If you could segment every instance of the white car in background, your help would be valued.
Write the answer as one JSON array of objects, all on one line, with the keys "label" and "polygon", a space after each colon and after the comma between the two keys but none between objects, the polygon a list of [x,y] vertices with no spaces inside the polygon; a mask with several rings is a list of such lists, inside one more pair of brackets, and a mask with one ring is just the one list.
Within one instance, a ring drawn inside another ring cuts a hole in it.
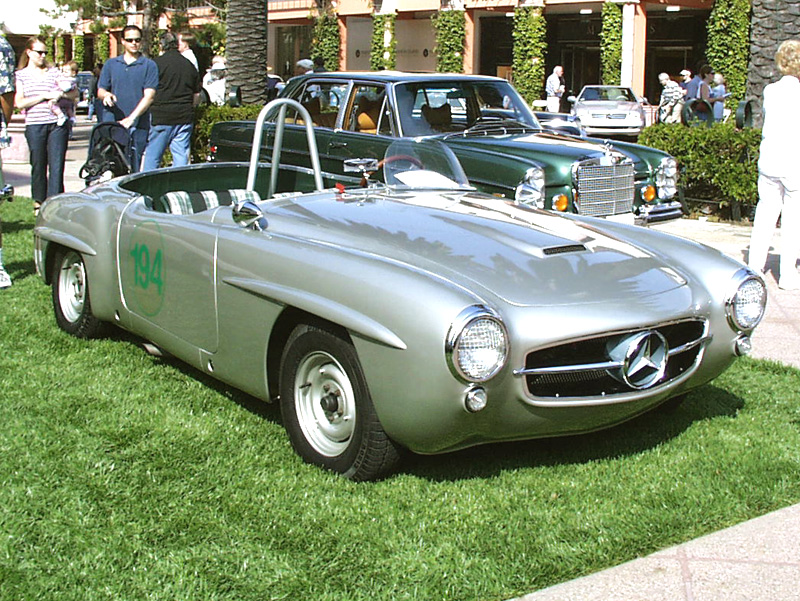
[{"label": "white car in background", "polygon": [[573,104],[571,114],[579,118],[585,130],[589,136],[638,136],[646,124],[644,107],[646,100],[636,95],[631,88],[623,86],[597,85],[586,85],[577,97],[570,96],[569,100]]}]

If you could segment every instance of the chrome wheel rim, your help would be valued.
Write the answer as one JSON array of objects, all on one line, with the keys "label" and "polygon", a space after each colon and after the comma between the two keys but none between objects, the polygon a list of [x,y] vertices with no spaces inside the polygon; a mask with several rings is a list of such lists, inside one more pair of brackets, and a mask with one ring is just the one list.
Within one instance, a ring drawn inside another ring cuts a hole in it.
[{"label": "chrome wheel rim", "polygon": [[59,306],[65,319],[71,323],[77,322],[84,312],[86,286],[86,279],[85,268],[79,256],[72,251],[64,259],[61,266],[58,282]]},{"label": "chrome wheel rim", "polygon": [[295,378],[294,397],[296,411],[299,425],[306,439],[316,452],[329,457],[337,456],[345,451],[354,433],[356,413],[355,397],[351,383],[344,369],[336,359],[328,353],[319,351],[308,354],[301,362]]}]

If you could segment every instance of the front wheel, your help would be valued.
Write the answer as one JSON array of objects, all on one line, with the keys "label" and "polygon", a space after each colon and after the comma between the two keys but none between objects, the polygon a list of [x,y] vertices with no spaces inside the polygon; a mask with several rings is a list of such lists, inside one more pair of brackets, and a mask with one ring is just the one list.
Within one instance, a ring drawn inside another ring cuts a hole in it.
[{"label": "front wheel", "polygon": [[92,314],[89,292],[89,286],[86,267],[80,254],[72,250],[62,250],[57,254],[55,263],[56,269],[52,279],[52,295],[55,318],[59,327],[66,332],[79,338],[94,338],[101,334],[105,324]]},{"label": "front wheel", "polygon": [[295,451],[307,462],[339,473],[352,480],[372,480],[389,473],[400,460],[400,450],[384,431],[374,409],[363,372],[352,344],[333,332],[315,325],[303,324],[295,328],[288,341],[281,362],[280,391],[280,406],[284,423]]}]

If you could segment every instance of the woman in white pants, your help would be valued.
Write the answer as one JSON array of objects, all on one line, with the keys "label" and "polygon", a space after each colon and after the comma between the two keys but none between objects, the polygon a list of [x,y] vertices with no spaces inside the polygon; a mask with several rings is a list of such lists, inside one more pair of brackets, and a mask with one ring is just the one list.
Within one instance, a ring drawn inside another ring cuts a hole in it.
[{"label": "woman in white pants", "polygon": [[779,275],[779,287],[788,290],[800,290],[800,277],[796,267],[800,246],[800,40],[786,40],[780,46],[775,57],[776,63],[783,76],[780,80],[765,86],[763,97],[763,110],[764,118],[760,148],[758,188],[759,196],[749,250],[749,266],[760,272],[764,270],[771,241],[779,216],[781,217],[781,241]]}]

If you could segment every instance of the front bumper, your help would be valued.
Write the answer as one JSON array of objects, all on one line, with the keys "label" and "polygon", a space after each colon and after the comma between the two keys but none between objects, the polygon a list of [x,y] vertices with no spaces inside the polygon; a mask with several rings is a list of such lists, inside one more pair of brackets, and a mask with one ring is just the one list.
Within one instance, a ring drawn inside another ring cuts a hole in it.
[{"label": "front bumper", "polygon": [[613,136],[617,135],[632,136],[638,136],[642,130],[642,126],[628,127],[601,127],[588,125],[584,123],[583,126],[588,136],[593,137]]},{"label": "front bumper", "polygon": [[662,203],[643,205],[639,207],[635,219],[636,225],[647,225],[680,219],[684,213],[682,204],[676,200]]}]

